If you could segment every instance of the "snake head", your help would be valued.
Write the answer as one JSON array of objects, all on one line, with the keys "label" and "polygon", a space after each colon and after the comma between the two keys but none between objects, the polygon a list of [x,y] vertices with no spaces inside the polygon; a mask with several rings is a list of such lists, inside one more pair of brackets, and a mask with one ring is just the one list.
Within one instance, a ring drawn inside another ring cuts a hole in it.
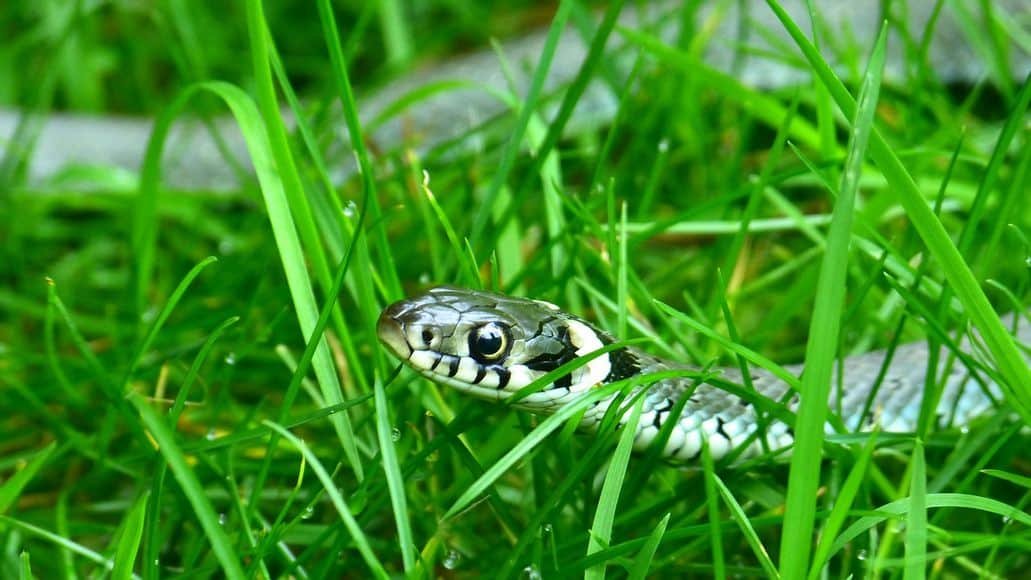
[{"label": "snake head", "polygon": [[[569,361],[589,353],[612,341],[611,337],[547,302],[513,297],[489,292],[442,286],[430,290],[425,294],[392,304],[381,313],[377,327],[378,338],[396,356],[425,377],[482,398],[501,400]],[[611,366],[608,355],[601,355],[523,400],[520,405],[537,409],[566,402],[569,397],[604,381],[610,374]]]}]

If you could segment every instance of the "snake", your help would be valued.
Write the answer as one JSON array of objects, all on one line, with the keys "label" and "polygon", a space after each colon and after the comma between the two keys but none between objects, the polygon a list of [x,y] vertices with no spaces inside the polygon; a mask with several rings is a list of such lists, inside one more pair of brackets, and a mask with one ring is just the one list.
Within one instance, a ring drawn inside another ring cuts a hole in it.
[{"label": "snake", "polygon": [[[768,453],[789,453],[795,439],[790,418],[766,411],[770,407],[796,411],[801,397],[784,378],[765,368],[748,368],[747,381],[740,368],[698,367],[656,356],[635,345],[621,342],[581,317],[565,312],[550,302],[452,286],[440,286],[385,307],[377,322],[377,335],[383,345],[401,361],[431,381],[484,400],[505,401],[550,372],[581,358],[583,363],[514,403],[515,408],[549,415],[595,388],[656,374],[660,379],[631,388],[629,396],[643,398],[632,447],[639,452],[655,446],[662,458],[676,465],[696,462],[706,445],[715,461],[732,454],[736,461]],[[893,433],[912,433],[918,431],[924,389],[928,379],[930,349],[926,342],[897,344],[893,351],[879,350],[845,357],[837,367],[829,401],[846,429],[864,433],[874,428]],[[943,386],[934,415],[937,428],[962,427],[999,406],[1001,387],[976,363],[952,361],[942,346],[934,380]],[[581,430],[597,431],[609,409],[616,406],[620,427],[629,420],[630,411],[617,405],[628,394],[617,391],[590,404],[580,421]],[[1002,317],[1019,343],[1031,344],[1031,323],[1011,313]],[[958,342],[960,351],[970,354],[974,351],[970,337]],[[789,374],[801,375],[803,364],[783,366]]]}]

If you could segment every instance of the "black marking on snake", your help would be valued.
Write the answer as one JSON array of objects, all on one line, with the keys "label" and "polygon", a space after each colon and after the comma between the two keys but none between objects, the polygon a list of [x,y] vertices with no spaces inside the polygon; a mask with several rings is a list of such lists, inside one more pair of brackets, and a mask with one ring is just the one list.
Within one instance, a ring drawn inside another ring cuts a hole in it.
[{"label": "black marking on snake", "polygon": [[724,427],[726,423],[721,417],[717,416],[716,419],[717,423],[717,427],[716,432],[721,435],[729,441],[732,440],[731,436],[725,431]]},{"label": "black marking on snake", "polygon": [[477,372],[475,377],[472,382],[474,384],[479,384],[483,379],[486,375],[486,368],[482,365],[477,365]]},{"label": "black marking on snake", "polygon": [[544,326],[549,323],[558,319],[554,316],[547,316],[539,322],[534,336],[540,336],[544,335]]},{"label": "black marking on snake", "polygon": [[434,371],[437,367],[442,361],[445,355],[441,353],[437,353],[437,357],[433,363],[430,367],[429,371]]},{"label": "black marking on snake", "polygon": [[652,421],[652,426],[661,431],[661,427],[664,420],[663,413],[668,410],[668,405],[667,408],[656,411]]},{"label": "black marking on snake", "polygon": [[[603,381],[606,384],[631,377],[639,374],[641,370],[639,359],[627,348],[622,348],[609,352],[610,371]],[[606,337],[599,335],[605,345],[613,342]]]},{"label": "black marking on snake", "polygon": [[554,383],[555,388],[559,388],[566,389],[567,391],[571,389],[572,381],[571,374],[567,374],[558,378]]},{"label": "black marking on snake", "polygon": [[578,358],[576,351],[577,347],[572,344],[568,336],[568,327],[562,327],[557,338],[562,344],[562,348],[558,353],[545,352],[525,362],[524,365],[532,370],[545,372],[549,372],[558,368],[568,362]]},{"label": "black marking on snake", "polygon": [[501,367],[491,367],[498,375],[498,383],[497,390],[503,390],[507,385],[511,378],[511,374],[509,370],[505,368]]},{"label": "black marking on snake", "polygon": [[449,362],[448,377],[454,377],[457,373],[460,365],[461,359],[458,357],[451,357]]}]

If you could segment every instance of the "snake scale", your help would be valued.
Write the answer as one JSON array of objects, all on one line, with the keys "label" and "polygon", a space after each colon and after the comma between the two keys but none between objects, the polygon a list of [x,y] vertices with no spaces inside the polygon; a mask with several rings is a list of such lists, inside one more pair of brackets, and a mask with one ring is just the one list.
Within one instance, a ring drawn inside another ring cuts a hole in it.
[{"label": "snake scale", "polygon": [[[378,321],[379,340],[396,356],[428,379],[483,399],[501,401],[537,379],[564,364],[616,342],[613,336],[547,302],[482,291],[444,286],[386,307]],[[706,382],[687,376],[661,379],[635,389],[646,389],[633,447],[640,451],[660,440],[662,457],[674,463],[689,463],[699,457],[704,440],[716,460],[734,452],[737,459],[754,456],[764,451],[784,452],[794,443],[790,425],[757,409],[757,398],[784,402],[789,411],[797,409],[798,397],[784,380],[762,367],[749,370],[754,396],[735,395],[721,385],[747,383],[738,368],[706,369]],[[917,427],[929,360],[926,342],[899,344],[886,364],[885,350],[847,357],[840,367],[843,378],[833,384],[830,403],[848,430],[865,431],[876,425],[888,432],[914,432]],[[633,346],[617,346],[517,402],[519,408],[548,415],[594,387],[645,374],[693,367],[658,357]],[[954,360],[943,350],[937,375],[944,385],[936,411],[938,427],[962,426],[996,406],[1001,390],[986,374]],[[596,429],[617,397],[616,393],[590,406],[580,422],[581,429]],[[1020,343],[1031,343],[1031,323],[1009,314],[1004,318]],[[783,367],[796,376],[802,372],[802,365]],[[970,341],[963,339],[959,348],[970,351]],[[628,421],[628,409],[619,421]]]}]

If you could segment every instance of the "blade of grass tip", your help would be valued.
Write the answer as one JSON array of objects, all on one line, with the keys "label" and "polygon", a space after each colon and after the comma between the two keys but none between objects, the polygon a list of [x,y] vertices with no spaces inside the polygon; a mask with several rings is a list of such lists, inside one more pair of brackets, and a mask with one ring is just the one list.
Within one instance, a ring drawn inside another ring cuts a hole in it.
[{"label": "blade of grass tip", "polygon": [[825,423],[828,412],[828,399],[845,294],[849,244],[852,226],[854,206],[867,144],[873,127],[885,54],[887,24],[881,27],[861,88],[838,198],[835,202],[827,240],[827,248],[821,266],[805,358],[805,371],[802,375],[801,397],[795,429],[795,442],[791,460],[784,518],[783,539],[780,559],[780,575],[785,578],[804,578],[808,564],[816,515],[817,489],[820,480],[821,460]]},{"label": "blade of grass tip", "polygon": [[858,460],[853,467],[837,495],[832,509],[820,533],[820,539],[815,550],[812,564],[809,575],[809,580],[818,580],[821,576],[821,571],[829,558],[833,542],[845,521],[862,485],[875,448],[877,431],[870,432],[870,436],[860,453]]},{"label": "blade of grass tip", "polygon": [[48,364],[67,403],[78,405],[85,401],[80,391],[71,384],[60,363],[54,330],[56,321],[55,302],[55,285],[48,280],[47,287],[48,299],[44,322],[44,335],[45,351]]},{"label": "blade of grass tip", "polygon": [[209,499],[193,470],[189,465],[172,432],[166,423],[142,396],[131,392],[127,398],[137,410],[142,421],[157,444],[159,452],[164,458],[192,508],[194,513],[210,543],[213,552],[227,578],[235,579],[244,579],[244,573],[232,543],[227,536]]},{"label": "blade of grass tip", "polygon": [[[260,0],[252,0],[247,3],[247,18],[260,117],[258,129],[264,129],[266,153],[272,157],[276,169],[274,191],[266,191],[267,184],[262,180],[261,185],[274,235],[286,273],[302,334],[307,338],[317,323],[318,309],[305,266],[308,262],[297,238],[298,232],[320,285],[328,292],[332,285],[330,270],[294,160],[280,113],[273,83],[270,62],[269,33]],[[326,339],[320,335],[313,366],[320,388],[327,403],[332,405],[343,401],[339,379]],[[364,470],[355,443],[356,439],[347,413],[334,414],[331,420],[352,469],[360,482],[364,477]],[[340,329],[345,327],[341,318],[338,323]],[[327,295],[327,300],[335,301],[336,297]]]},{"label": "blade of grass tip", "polygon": [[767,578],[774,579],[781,578],[768,552],[759,537],[751,521],[730,490],[718,475],[713,472],[712,479],[714,484],[724,502],[728,507],[739,528],[742,532],[746,541],[749,545],[765,573]]},{"label": "blade of grass tip", "polygon": [[[986,497],[957,493],[933,493],[926,496],[926,509],[951,508],[971,509],[981,511],[1019,522],[1024,525],[1031,526],[1031,515],[1004,502]],[[911,502],[909,498],[903,498],[877,508],[874,515],[864,516],[845,529],[831,547],[830,555],[837,553],[857,537],[890,518],[904,515],[909,511]]]},{"label": "blade of grass tip", "polygon": [[203,365],[207,360],[217,341],[228,328],[240,320],[240,316],[232,316],[221,323],[207,338],[200,349],[183,380],[182,385],[168,414],[168,421],[170,428],[175,429],[181,414],[184,409],[192,387],[198,376]]},{"label": "blade of grass tip", "polygon": [[[318,311],[310,278],[305,267],[306,262],[291,216],[288,203],[269,146],[260,115],[253,100],[238,87],[223,82],[207,82],[191,87],[188,91],[208,90],[224,101],[234,116],[247,145],[263,197],[301,331],[306,340],[313,337],[318,318]],[[332,406],[344,403],[338,378],[326,338],[320,334],[313,360],[313,369],[327,404]],[[356,439],[346,413],[334,413],[329,417],[349,463],[359,480],[364,479],[364,472],[355,443]]]},{"label": "blade of grass tip", "polygon": [[463,244],[455,231],[443,209],[438,203],[434,194],[429,186],[430,176],[428,172],[423,172],[422,188],[426,199],[444,231],[452,250],[453,254],[459,261],[459,269],[466,275],[466,281],[479,285],[479,274],[475,263],[470,263],[465,259],[467,255],[463,249]]},{"label": "blade of grass tip", "polygon": [[[971,320],[980,332],[1005,381],[1001,385],[1009,402],[1027,423],[1031,422],[1031,371],[982,290],[973,274],[952,242],[950,237],[925,200],[918,186],[885,140],[876,129],[872,131],[869,154],[882,173],[891,190],[896,193],[912,224],[924,242],[929,252],[941,265],[942,271]],[[846,117],[852,117],[856,106],[850,94],[825,61],[778,3],[773,0],[766,1],[802,52],[816,74],[828,88],[837,105]],[[1025,80],[1024,88],[1031,90],[1031,72]]]},{"label": "blade of grass tip", "polygon": [[382,381],[378,377],[374,383],[374,388],[377,436],[379,441],[381,460],[386,479],[398,535],[398,541],[406,574],[414,571],[415,557],[418,553],[414,540],[406,502],[405,487],[394,443],[393,429],[390,420],[386,395]]},{"label": "blade of grass tip", "polygon": [[114,568],[112,572],[112,578],[116,580],[128,580],[133,577],[134,566],[141,542],[149,495],[145,492],[135,502],[124,522],[114,558]]},{"label": "blade of grass tip", "polygon": [[88,560],[107,570],[113,569],[113,561],[85,546],[71,541],[46,529],[0,514],[0,524],[20,531],[29,536],[40,538]]},{"label": "blade of grass tip", "polygon": [[522,145],[523,139],[530,122],[536,111],[536,106],[553,59],[561,33],[564,29],[574,3],[572,0],[562,0],[556,11],[541,51],[541,56],[531,80],[530,86],[522,103],[520,113],[499,161],[493,177],[474,217],[469,236],[474,245],[478,244],[482,233],[488,223],[497,197],[505,183]]},{"label": "blade of grass tip", "polygon": [[317,457],[304,442],[278,424],[264,420],[263,425],[291,443],[301,454],[321,482],[325,491],[341,518],[356,548],[376,578],[387,579],[389,576],[371,548],[367,537],[348,507],[331,476],[326,470]]},{"label": "blade of grass tip", "polygon": [[718,493],[716,489],[716,478],[712,456],[706,439],[702,438],[702,455],[701,459],[706,499],[708,521],[710,528],[711,561],[713,568],[713,577],[719,579],[726,579],[726,564],[723,547],[723,533],[720,523],[720,517],[718,499]]},{"label": "blade of grass tip", "polygon": [[1023,476],[995,469],[985,469],[980,472],[986,475],[1004,480],[1019,486],[1031,489],[1031,477]]},{"label": "blade of grass tip", "polygon": [[346,58],[341,47],[338,26],[329,0],[318,0],[316,3],[325,41],[332,65],[333,78],[341,99],[342,110],[350,139],[350,144],[356,154],[361,179],[365,211],[369,213],[369,222],[378,225],[370,232],[382,262],[379,274],[384,278],[384,284],[390,295],[401,296],[402,288],[395,268],[390,265],[394,263],[383,223],[374,177],[374,168],[366,145],[353,90],[349,78]]},{"label": "blade of grass tip", "polygon": [[627,204],[625,200],[621,203],[618,246],[617,279],[617,336],[626,337],[628,318],[629,301],[628,290],[628,272],[629,268],[628,255]]},{"label": "blade of grass tip", "polygon": [[[323,305],[315,325],[300,358],[293,369],[291,379],[285,391],[277,420],[281,425],[286,422],[297,394],[307,377],[308,370],[316,353],[316,349],[320,344],[319,338],[323,335],[336,308],[335,301],[330,301]],[[351,235],[351,239],[337,268],[329,292],[329,296],[338,296],[341,292],[362,231],[362,225],[367,214],[363,209],[360,214],[355,228]],[[250,507],[250,517],[254,516],[258,508],[261,492],[275,457],[272,452],[278,444],[278,436],[273,433],[269,439],[268,446],[270,452],[266,454],[261,467],[258,472],[255,483],[251,486],[253,491]]]},{"label": "blade of grass tip", "polygon": [[121,384],[123,390],[128,388],[133,375],[140,361],[158,334],[179,301],[196,278],[209,265],[219,260],[213,256],[209,256],[192,268],[181,281],[171,295],[166,303],[141,341],[130,361]]},{"label": "blade of grass tip", "polygon": [[656,551],[665,533],[671,514],[667,513],[665,515],[649,536],[634,559],[628,575],[629,580],[643,580],[648,577],[648,573]]},{"label": "blade of grass tip", "polygon": [[[606,547],[610,542],[616,512],[636,434],[645,399],[641,395],[634,404],[629,418],[622,428],[618,444],[608,467],[600,495],[591,530],[587,552],[588,556]],[[600,564],[588,569],[584,576],[586,580],[604,580],[606,565]]]},{"label": "blade of grass tip", "polygon": [[53,441],[41,450],[29,461],[0,486],[0,514],[5,514],[10,507],[20,496],[24,488],[39,471],[55,450],[57,442]]},{"label": "blade of grass tip", "polygon": [[910,463],[911,472],[910,489],[910,507],[907,517],[904,544],[905,548],[904,555],[905,561],[904,580],[920,580],[925,578],[927,565],[927,514],[926,507],[927,493],[926,468],[922,441],[918,438],[915,443]]}]

